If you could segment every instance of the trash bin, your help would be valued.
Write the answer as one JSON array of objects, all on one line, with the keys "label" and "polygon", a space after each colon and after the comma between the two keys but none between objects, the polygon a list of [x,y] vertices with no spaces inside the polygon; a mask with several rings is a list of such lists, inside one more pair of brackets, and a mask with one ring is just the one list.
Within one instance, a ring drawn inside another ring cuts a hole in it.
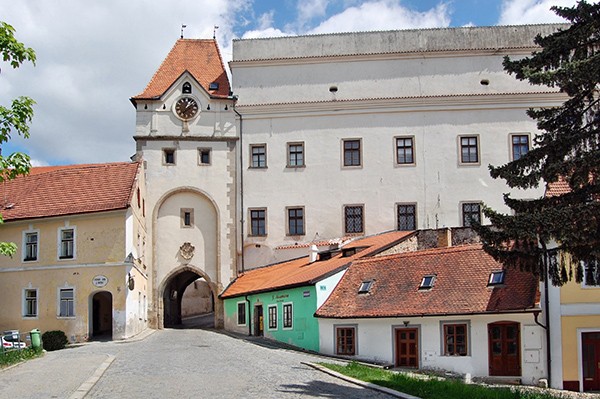
[{"label": "trash bin", "polygon": [[31,345],[34,349],[38,349],[41,348],[41,338],[39,329],[33,329],[30,333],[31,341]]}]

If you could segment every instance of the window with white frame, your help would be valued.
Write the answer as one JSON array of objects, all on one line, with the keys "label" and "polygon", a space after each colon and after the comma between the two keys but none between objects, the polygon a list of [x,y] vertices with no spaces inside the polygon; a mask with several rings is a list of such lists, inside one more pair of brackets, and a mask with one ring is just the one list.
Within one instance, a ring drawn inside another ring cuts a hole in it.
[{"label": "window with white frame", "polygon": [[268,310],[268,326],[269,330],[276,330],[277,328],[277,305],[269,305]]},{"label": "window with white frame", "polygon": [[59,259],[73,259],[75,256],[75,230],[72,228],[64,228],[59,230]]},{"label": "window with white frame", "polygon": [[75,315],[74,288],[60,288],[59,291],[59,317],[74,317]]},{"label": "window with white frame", "polygon": [[24,289],[23,317],[38,317],[38,294],[37,289]]},{"label": "window with white frame", "polygon": [[25,261],[33,261],[37,260],[38,256],[38,242],[39,236],[38,232],[26,232],[24,235],[24,242],[23,246],[24,250],[23,259]]},{"label": "window with white frame", "polygon": [[287,303],[283,304],[283,328],[286,329],[291,329],[293,326],[293,307],[292,303]]}]

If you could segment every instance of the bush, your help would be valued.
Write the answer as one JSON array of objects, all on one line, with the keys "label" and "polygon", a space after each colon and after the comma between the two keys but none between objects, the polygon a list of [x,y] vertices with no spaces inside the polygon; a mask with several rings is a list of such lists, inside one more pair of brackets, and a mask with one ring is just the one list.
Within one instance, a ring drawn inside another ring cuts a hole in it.
[{"label": "bush", "polygon": [[42,334],[42,340],[43,348],[47,351],[52,351],[57,350],[64,349],[68,341],[66,334],[62,331],[58,330],[48,331]]}]

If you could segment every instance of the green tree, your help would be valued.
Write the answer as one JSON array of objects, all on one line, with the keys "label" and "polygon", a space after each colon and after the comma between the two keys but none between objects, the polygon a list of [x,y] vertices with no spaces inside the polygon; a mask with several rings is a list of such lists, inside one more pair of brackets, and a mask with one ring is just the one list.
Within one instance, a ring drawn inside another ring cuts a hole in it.
[{"label": "green tree", "polygon": [[[14,99],[9,107],[0,105],[0,183],[13,179],[19,175],[27,174],[30,168],[30,159],[28,155],[19,152],[15,152],[6,156],[2,155],[1,147],[11,139],[11,135],[15,133],[25,138],[29,138],[29,125],[33,116],[33,106],[35,102],[30,98],[22,96]],[[21,66],[26,60],[35,64],[36,57],[33,49],[27,47],[16,39],[14,35],[15,31],[12,26],[0,20],[0,51],[2,55],[2,60],[14,68]],[[0,255],[11,255],[15,253],[17,246],[13,243],[0,242]],[[0,203],[0,211],[5,204]],[[4,222],[0,213],[0,223]]]},{"label": "green tree", "polygon": [[[522,158],[498,167],[490,166],[491,177],[504,179],[511,188],[533,188],[544,182],[548,184],[568,184],[568,188],[563,194],[531,200],[516,199],[504,194],[504,203],[515,212],[511,215],[503,214],[486,207],[483,212],[491,221],[491,226],[476,226],[487,252],[507,266],[518,267],[546,278],[545,268],[553,285],[561,285],[573,278],[580,283],[583,276],[580,261],[599,266],[600,252],[600,65],[600,5],[580,1],[571,8],[551,7],[554,12],[571,23],[569,27],[544,37],[536,36],[535,43],[541,47],[529,57],[512,60],[506,56],[503,66],[506,71],[520,80],[526,80],[533,84],[557,88],[568,97],[559,107],[528,110],[528,115],[536,121],[540,134],[535,137],[533,148]],[[548,251],[546,244],[554,240],[559,248]],[[596,273],[585,278],[599,277]]]}]

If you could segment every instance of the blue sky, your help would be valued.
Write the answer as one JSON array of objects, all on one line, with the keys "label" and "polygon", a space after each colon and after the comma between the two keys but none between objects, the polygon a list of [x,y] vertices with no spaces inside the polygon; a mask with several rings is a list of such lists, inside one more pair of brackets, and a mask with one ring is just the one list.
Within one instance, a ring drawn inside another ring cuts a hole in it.
[{"label": "blue sky", "polygon": [[215,26],[219,26],[217,37],[225,62],[231,60],[231,40],[241,38],[356,31],[562,22],[549,9],[551,5],[571,6],[576,0],[271,0],[180,0],[176,2],[144,0],[30,0],[26,1],[0,0],[0,19],[14,26],[19,40],[34,48],[38,57],[37,66],[26,65],[16,70],[0,63],[0,104],[6,106],[12,98],[22,95],[31,96],[37,103],[29,140],[15,139],[1,150],[4,156],[15,150],[27,151],[36,165],[126,161],[134,154],[135,110],[128,99],[142,91],[180,34],[181,24],[186,24],[185,38],[211,38]]}]

